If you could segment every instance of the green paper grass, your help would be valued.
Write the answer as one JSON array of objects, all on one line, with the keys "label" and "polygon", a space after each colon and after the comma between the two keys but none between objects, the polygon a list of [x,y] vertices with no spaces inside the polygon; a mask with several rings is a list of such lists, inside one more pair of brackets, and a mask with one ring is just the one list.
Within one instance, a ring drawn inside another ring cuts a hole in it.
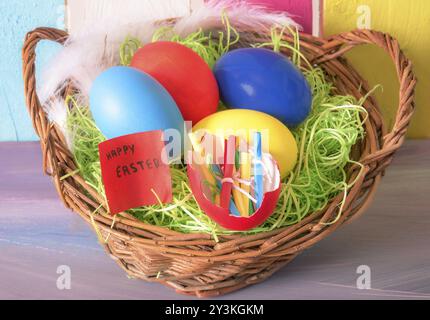
[{"label": "green paper grass", "polygon": [[[222,17],[222,21],[226,31],[225,32],[219,31],[215,33],[211,32],[206,33],[201,29],[185,37],[181,37],[173,32],[173,27],[169,26],[162,27],[155,32],[152,39],[152,42],[163,41],[170,41],[179,43],[195,51],[212,69],[216,62],[221,56],[229,51],[232,46],[238,43],[240,38],[239,34],[231,25],[227,16],[225,13]],[[142,45],[139,39],[128,37],[120,47],[120,61],[121,65],[126,66],[130,65],[134,54]]]},{"label": "green paper grass", "polygon": [[[303,72],[312,89],[313,97],[313,108],[310,116],[301,126],[292,130],[299,148],[299,160],[295,169],[288,178],[282,182],[282,192],[275,212],[262,226],[242,234],[253,234],[263,232],[296,224],[309,215],[324,209],[333,198],[343,193],[344,199],[340,206],[339,217],[328,223],[334,223],[341,215],[347,192],[352,185],[347,183],[348,179],[346,170],[350,164],[361,165],[350,158],[352,148],[364,135],[364,122],[367,116],[366,110],[361,105],[364,100],[358,102],[351,96],[332,95],[332,85],[325,80],[325,75],[322,69],[311,66],[300,52],[300,45],[297,33],[289,30],[295,37],[295,43],[291,45],[282,40],[282,35],[287,29],[282,30],[272,29],[272,42],[258,45],[258,47],[269,47],[275,50],[288,49],[292,54],[292,60]],[[216,224],[200,209],[193,196],[189,186],[185,166],[177,165],[171,168],[173,187],[173,203],[169,205],[160,205],[129,210],[128,212],[143,222],[154,225],[166,227],[184,233],[210,233],[216,240],[218,235],[239,233],[223,229]],[[81,174],[86,181],[100,193],[104,195],[97,145],[106,139],[95,124],[91,116],[88,106],[81,106],[70,96],[67,102],[73,105],[68,118],[68,126],[73,135],[73,152]],[[228,51],[231,45],[239,40],[239,36],[229,24],[226,19],[226,33],[219,32],[215,41],[211,33],[207,34],[200,30],[184,39],[176,35],[170,35],[172,39],[185,44],[197,52],[212,66],[223,53]],[[134,39],[127,39],[121,48],[121,63],[127,65],[140,43]],[[154,36],[154,41],[165,37],[172,29],[161,28]],[[307,68],[302,67],[303,61]]]}]

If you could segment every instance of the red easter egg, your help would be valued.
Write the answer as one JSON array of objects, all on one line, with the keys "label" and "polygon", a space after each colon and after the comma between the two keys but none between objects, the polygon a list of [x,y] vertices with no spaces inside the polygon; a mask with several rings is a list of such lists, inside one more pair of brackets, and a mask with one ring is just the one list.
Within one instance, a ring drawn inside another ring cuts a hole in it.
[{"label": "red easter egg", "polygon": [[186,121],[191,121],[195,124],[217,111],[219,100],[219,90],[217,82],[210,68],[204,60],[196,53],[183,45],[173,42],[161,41],[149,44],[139,49],[135,54],[132,60],[131,66],[140,70],[150,75],[163,85],[173,98],[178,106],[183,116]]}]

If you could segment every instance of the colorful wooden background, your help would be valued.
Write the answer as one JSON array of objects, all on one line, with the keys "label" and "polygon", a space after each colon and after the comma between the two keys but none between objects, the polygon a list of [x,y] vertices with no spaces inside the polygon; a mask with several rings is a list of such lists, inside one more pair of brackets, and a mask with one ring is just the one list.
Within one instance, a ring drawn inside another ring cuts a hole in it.
[{"label": "colorful wooden background", "polygon": [[[21,54],[21,50],[25,34],[30,30],[39,26],[64,27],[64,0],[40,0],[10,1],[2,0],[0,3],[0,141],[27,141],[36,139],[33,128],[24,103]],[[38,51],[39,56],[38,63],[39,67],[48,61],[51,56],[55,51],[55,46],[47,43],[42,43]]]},{"label": "colorful wooden background", "polygon": [[[327,36],[357,28],[371,28],[387,32],[398,38],[407,55],[413,60],[419,83],[417,91],[417,111],[410,130],[410,137],[419,138],[430,138],[430,67],[427,56],[430,51],[430,1],[426,0],[273,0],[246,0],[250,2],[266,6],[268,10],[285,10],[291,13],[304,27],[307,32],[317,33],[321,31]],[[0,1],[0,39],[2,44],[0,48],[0,128],[0,141],[24,141],[36,139],[24,103],[21,73],[21,57],[20,50],[25,33],[37,26],[47,26],[62,27],[65,16],[64,11],[64,0],[29,0],[24,2],[14,1]],[[348,56],[356,67],[372,85],[382,84],[384,91],[377,93],[389,125],[393,121],[398,97],[398,86],[392,64],[386,55],[375,48],[364,47],[355,50]],[[171,2],[171,0],[95,0],[102,8],[112,6],[112,2],[119,2],[124,7],[123,14],[127,15],[127,10],[136,11],[136,3],[141,2],[144,7],[150,2],[159,4],[163,1]],[[72,12],[68,18],[79,23],[79,16],[89,16],[94,9],[83,9]],[[39,56],[41,63],[48,61],[53,49],[45,47]],[[174,0],[183,1],[194,7],[204,0]],[[71,6],[84,0],[68,0]],[[317,19],[322,15],[321,26]]]},{"label": "colorful wooden background", "polygon": [[[341,32],[345,32],[357,28],[368,28],[388,32],[398,39],[407,56],[413,60],[414,69],[419,81],[416,94],[417,109],[409,133],[409,137],[420,138],[430,138],[430,65],[428,57],[430,52],[430,1],[426,0],[343,0],[324,0],[324,34],[327,36]],[[369,47],[364,47],[353,50],[348,56],[359,71],[372,85],[381,84],[384,91],[378,90],[377,96],[389,125],[393,122],[398,101],[398,95],[399,87],[396,78],[394,66],[386,54],[377,48]]]}]

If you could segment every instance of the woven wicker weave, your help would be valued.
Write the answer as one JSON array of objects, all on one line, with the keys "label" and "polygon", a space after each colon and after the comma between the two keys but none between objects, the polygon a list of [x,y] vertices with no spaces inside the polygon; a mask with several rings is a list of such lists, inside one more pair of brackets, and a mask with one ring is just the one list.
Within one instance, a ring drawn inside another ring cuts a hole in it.
[{"label": "woven wicker weave", "polygon": [[[95,228],[105,249],[131,277],[165,284],[184,294],[206,297],[222,295],[262,281],[287,264],[301,252],[319,242],[345,223],[361,215],[370,204],[385,170],[392,160],[394,154],[402,144],[414,109],[414,93],[416,79],[412,71],[412,65],[400,49],[397,41],[387,34],[367,30],[355,31],[323,39],[301,34],[301,51],[312,63],[321,66],[332,79],[339,94],[349,94],[359,98],[369,90],[368,85],[342,56],[357,45],[372,44],[384,49],[394,62],[400,84],[399,103],[396,120],[392,129],[388,131],[384,126],[380,111],[372,96],[364,104],[370,116],[366,124],[366,138],[355,147],[354,158],[366,166],[358,181],[348,193],[345,209],[340,219],[333,225],[324,224],[337,216],[338,205],[343,195],[338,196],[323,211],[314,213],[294,226],[250,236],[221,236],[218,243],[209,234],[181,234],[168,229],[145,224],[126,214],[119,216],[114,220],[106,211],[106,204],[97,216],[91,213],[104,202],[103,197],[88,185],[81,176],[75,174],[61,181],[61,177],[76,171],[76,165],[60,131],[49,122],[36,94],[35,63],[35,50],[39,40],[51,40],[63,44],[68,35],[64,31],[40,27],[27,35],[23,51],[23,71],[27,106],[35,129],[41,140],[44,171],[51,176],[62,201]],[[352,167],[349,172],[351,181],[359,174],[358,168]],[[291,43],[292,39],[286,36],[285,40]]]}]

